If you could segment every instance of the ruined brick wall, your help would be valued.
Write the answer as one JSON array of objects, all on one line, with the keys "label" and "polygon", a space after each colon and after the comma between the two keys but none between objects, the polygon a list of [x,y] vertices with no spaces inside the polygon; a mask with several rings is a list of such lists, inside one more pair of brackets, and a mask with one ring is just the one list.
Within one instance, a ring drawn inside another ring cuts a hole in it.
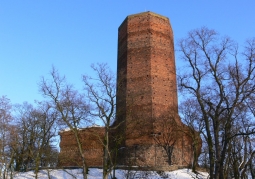
[{"label": "ruined brick wall", "polygon": [[[89,128],[80,129],[79,131],[79,135],[84,153],[82,154],[85,156],[87,165],[90,166],[102,166],[103,146],[101,141],[99,140],[102,140],[104,135],[104,128],[102,127],[91,127]],[[61,139],[60,144],[61,152],[60,150],[59,161],[59,166],[81,166],[82,164],[80,155],[78,151],[78,147],[76,139],[73,132],[70,129],[69,131],[65,131],[59,132],[60,137]]]},{"label": "ruined brick wall", "polygon": [[[147,136],[146,142],[137,143],[132,145],[126,143],[126,145],[122,147],[119,154],[118,164],[130,166],[135,166],[155,168],[159,169],[164,167],[168,167],[169,165],[190,166],[192,162],[193,156],[193,137],[197,137],[197,152],[199,155],[200,151],[202,142],[200,138],[198,133],[195,133],[196,136],[191,136],[194,135],[194,131],[187,126],[180,124],[175,124],[164,126],[166,128],[171,129],[171,131],[162,129],[154,129],[155,133]],[[171,156],[171,163],[169,163],[169,159],[165,149],[163,147],[169,144],[173,144],[173,152]],[[156,141],[155,136],[159,139],[159,143]],[[174,139],[171,141],[169,139],[170,137]],[[170,141],[164,141],[163,139],[169,140]]]},{"label": "ruined brick wall", "polygon": [[[129,166],[152,167],[158,167],[158,169],[165,166],[169,166],[167,158],[166,152],[161,146],[157,144],[150,134],[147,138],[148,143],[143,143],[135,145],[128,145],[124,147],[119,148],[119,153],[118,164],[123,164]],[[89,167],[101,167],[103,160],[103,146],[99,138],[102,140],[104,135],[104,128],[100,127],[94,127],[90,128],[86,128],[79,131],[80,138],[82,143],[84,153],[82,154],[85,156],[86,162]],[[192,141],[191,137],[180,131],[182,130],[186,131],[191,130],[186,126],[177,126],[177,133],[171,133],[176,139],[176,143],[174,147],[172,158],[172,165],[181,165],[186,166],[191,163],[192,155]],[[72,131],[68,131],[64,131],[59,133],[61,137],[60,147],[61,151],[59,157],[59,166],[65,167],[70,166],[82,166],[81,159],[80,154],[79,154],[76,140]],[[198,146],[198,153],[200,150],[201,146]],[[164,132],[163,129],[158,131]]]}]

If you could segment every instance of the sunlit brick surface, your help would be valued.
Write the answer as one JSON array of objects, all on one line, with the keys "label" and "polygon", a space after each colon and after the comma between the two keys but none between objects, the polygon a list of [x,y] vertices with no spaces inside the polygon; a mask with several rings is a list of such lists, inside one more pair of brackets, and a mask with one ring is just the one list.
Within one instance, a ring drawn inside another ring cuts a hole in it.
[{"label": "sunlit brick surface", "polygon": [[[118,55],[117,78],[117,118],[112,127],[118,129],[111,133],[111,148],[118,152],[117,165],[127,165],[145,167],[153,167],[156,169],[162,169],[169,166],[168,157],[164,148],[164,143],[159,144],[154,139],[155,136],[162,140],[165,137],[170,137],[174,145],[171,165],[186,166],[191,164],[193,155],[192,148],[194,145],[193,138],[188,134],[194,134],[198,141],[197,150],[199,153],[201,146],[201,139],[197,133],[181,123],[178,113],[177,90],[174,50],[173,35],[172,29],[168,18],[151,12],[145,12],[139,14],[131,15],[126,18],[120,26],[118,30]],[[97,166],[102,165],[103,147],[99,139],[94,137],[98,131],[100,138],[103,138],[104,128],[92,129],[88,129],[81,130],[84,155],[89,166]],[[70,166],[80,162],[78,154],[73,150],[77,150],[77,145],[74,138],[70,132],[63,132],[61,135],[61,148],[60,157],[67,156],[68,161],[63,161],[60,166]],[[122,139],[120,146],[116,149],[116,136],[120,135]]]},{"label": "sunlit brick surface", "polygon": [[[166,155],[162,148],[156,145],[152,135],[165,132],[161,119],[166,118],[174,118],[176,124],[180,130],[188,130],[188,128],[182,125],[178,113],[177,90],[174,50],[173,34],[171,26],[168,18],[151,12],[145,12],[139,14],[131,15],[126,18],[120,26],[118,32],[118,69],[117,112],[117,124],[125,120],[125,125],[122,125],[122,131],[124,131],[125,139],[123,146],[126,148],[121,157],[127,159],[121,162],[131,161],[132,165],[147,166],[164,166],[168,165]],[[175,135],[177,140],[173,154],[173,164],[184,165],[188,165],[191,161],[191,139],[180,131],[178,134],[169,134]],[[177,127],[170,124],[170,128]]]}]

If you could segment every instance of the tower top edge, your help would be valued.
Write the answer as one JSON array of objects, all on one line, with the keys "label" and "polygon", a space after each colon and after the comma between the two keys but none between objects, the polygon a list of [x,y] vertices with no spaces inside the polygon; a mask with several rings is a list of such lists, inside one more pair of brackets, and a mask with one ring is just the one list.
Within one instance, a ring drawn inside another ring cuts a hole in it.
[{"label": "tower top edge", "polygon": [[143,12],[135,14],[128,15],[124,20],[119,27],[120,28],[127,20],[128,19],[132,17],[138,16],[142,16],[150,14],[150,15],[158,17],[166,20],[170,22],[169,18],[165,16],[149,11],[145,11],[147,12]]},{"label": "tower top edge", "polygon": [[135,14],[130,14],[132,15],[127,16],[127,18],[135,16],[140,16],[149,14],[155,16],[162,18],[166,20],[169,20],[169,18],[165,16],[159,14],[149,11],[145,12],[143,12]]}]

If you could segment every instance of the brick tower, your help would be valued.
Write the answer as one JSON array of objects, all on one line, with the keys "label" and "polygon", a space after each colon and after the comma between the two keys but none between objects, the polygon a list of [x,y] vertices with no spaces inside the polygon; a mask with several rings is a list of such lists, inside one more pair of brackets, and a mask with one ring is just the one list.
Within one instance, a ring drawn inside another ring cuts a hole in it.
[{"label": "brick tower", "polygon": [[176,76],[173,37],[173,32],[168,18],[151,12],[137,14],[128,16],[120,26],[118,33],[118,77],[119,93],[125,93],[125,95],[118,95],[117,101],[125,103],[131,99],[136,101],[134,105],[144,108],[153,116],[157,116],[163,112],[161,111],[169,108],[170,107],[177,111],[178,106],[177,101]]},{"label": "brick tower", "polygon": [[[164,152],[157,145],[154,137],[162,134],[161,119],[167,119],[172,118],[177,125],[182,125],[178,114],[177,89],[174,51],[173,32],[168,18],[151,12],[145,12],[128,16],[119,27],[118,32],[118,40],[117,89],[117,123],[122,124],[121,129],[125,137],[122,148],[125,149],[122,158],[128,158],[129,161],[124,161],[124,164],[130,163],[131,165],[150,166],[167,165]],[[176,164],[180,165],[184,164],[180,158],[181,158],[183,146],[180,138],[176,147],[181,154],[175,154]]]},{"label": "brick tower", "polygon": [[[119,27],[118,32],[118,53],[117,76],[117,100],[116,119],[110,131],[111,135],[111,148],[112,156],[116,156],[114,163],[118,165],[135,166],[144,167],[148,169],[153,169],[167,170],[170,165],[178,166],[182,165],[186,166],[191,164],[193,156],[193,149],[199,153],[201,146],[201,140],[198,133],[186,126],[182,124],[178,114],[177,89],[174,51],[173,34],[171,26],[168,18],[151,12],[146,12],[128,16]],[[103,149],[102,142],[105,130],[103,127],[97,128],[92,127],[80,130],[81,139],[83,144],[84,155],[89,166],[98,166],[102,163]],[[60,132],[61,138],[60,166],[70,166],[79,165],[81,162],[77,153],[78,149],[74,139],[73,133],[69,131]],[[98,137],[102,138],[99,141]],[[194,147],[195,142],[197,147]]]}]

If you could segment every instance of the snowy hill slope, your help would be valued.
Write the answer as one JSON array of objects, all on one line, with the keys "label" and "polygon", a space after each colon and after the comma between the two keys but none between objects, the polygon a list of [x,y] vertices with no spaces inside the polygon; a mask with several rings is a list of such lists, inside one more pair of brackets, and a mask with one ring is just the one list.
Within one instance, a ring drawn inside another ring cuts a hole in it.
[{"label": "snowy hill slope", "polygon": [[[130,179],[163,179],[167,178],[176,179],[191,179],[193,178],[206,179],[208,175],[207,173],[201,172],[197,175],[193,173],[188,169],[180,169],[182,170],[178,170],[170,172],[166,172],[144,171],[134,171],[118,170],[116,171],[116,175],[117,179],[124,179],[128,177]],[[76,178],[78,179],[82,179],[81,169],[66,170],[62,170],[58,169],[60,170],[44,170],[40,171],[39,176],[40,179],[72,179]],[[96,169],[94,168],[89,170],[88,179],[101,179],[102,177],[102,169]],[[35,174],[31,171],[30,172],[20,173],[15,174],[14,178],[17,179],[34,179]]]}]

